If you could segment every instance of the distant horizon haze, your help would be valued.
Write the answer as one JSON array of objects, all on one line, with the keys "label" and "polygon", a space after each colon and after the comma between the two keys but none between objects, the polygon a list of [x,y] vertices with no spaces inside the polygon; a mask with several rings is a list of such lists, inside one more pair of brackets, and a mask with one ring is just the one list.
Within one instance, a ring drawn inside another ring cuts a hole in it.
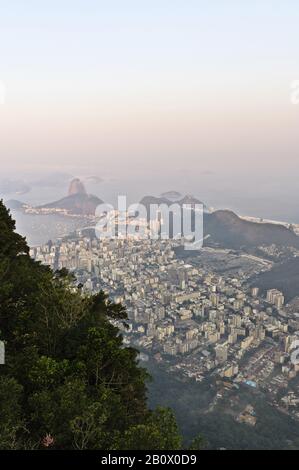
[{"label": "distant horizon haze", "polygon": [[[299,6],[293,0],[255,0],[246,3],[235,0],[214,0],[208,3],[202,0],[139,2],[135,0],[120,1],[70,0],[46,2],[13,0],[1,7],[0,28],[0,82],[5,84],[5,102],[0,107],[0,148],[1,178],[31,180],[57,171],[77,176],[97,174],[105,180],[97,187],[98,195],[110,199],[116,193],[128,192],[133,201],[147,193],[158,194],[172,189],[193,194],[214,207],[228,207],[241,213],[299,222],[297,176],[299,172],[298,138],[299,107],[291,103],[292,83],[299,79],[298,45],[299,41]],[[21,198],[44,202],[50,192],[33,187]]]}]

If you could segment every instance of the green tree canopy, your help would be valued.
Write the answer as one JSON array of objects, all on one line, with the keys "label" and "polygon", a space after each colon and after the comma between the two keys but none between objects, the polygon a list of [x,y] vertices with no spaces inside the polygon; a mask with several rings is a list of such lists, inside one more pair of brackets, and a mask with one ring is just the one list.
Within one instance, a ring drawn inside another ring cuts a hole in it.
[{"label": "green tree canopy", "polygon": [[181,445],[181,440],[172,411],[160,409],[152,412],[147,408],[146,389],[147,372],[138,365],[136,349],[124,347],[119,330],[111,323],[111,319],[126,320],[126,313],[123,307],[113,304],[102,292],[96,295],[86,295],[76,288],[73,277],[64,270],[56,273],[29,258],[29,249],[24,238],[15,233],[15,224],[1,200],[0,203],[0,339],[6,343],[6,363],[0,366],[0,449],[13,449],[51,448],[60,449],[178,449]]}]

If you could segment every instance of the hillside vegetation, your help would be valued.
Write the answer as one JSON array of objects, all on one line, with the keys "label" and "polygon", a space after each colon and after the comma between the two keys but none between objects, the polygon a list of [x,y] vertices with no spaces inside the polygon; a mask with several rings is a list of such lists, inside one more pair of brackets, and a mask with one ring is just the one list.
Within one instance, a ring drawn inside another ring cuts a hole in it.
[{"label": "hillside vegetation", "polygon": [[102,292],[96,295],[83,295],[72,277],[65,271],[53,273],[49,268],[41,265],[30,258],[26,240],[15,232],[15,225],[3,203],[0,200],[0,339],[5,342],[6,354],[5,365],[0,365],[0,449],[11,449],[180,449],[181,441],[174,416],[170,410],[159,408],[152,412],[147,407],[146,387],[147,373],[138,364],[136,350],[124,346],[118,329],[112,325],[110,319],[126,320],[126,313],[123,307],[110,302]]}]

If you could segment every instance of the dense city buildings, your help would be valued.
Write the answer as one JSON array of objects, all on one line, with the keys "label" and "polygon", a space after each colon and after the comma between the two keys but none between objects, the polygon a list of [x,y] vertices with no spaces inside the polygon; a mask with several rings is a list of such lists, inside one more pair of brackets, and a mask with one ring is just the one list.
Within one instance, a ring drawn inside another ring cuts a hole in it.
[{"label": "dense city buildings", "polygon": [[[299,366],[292,362],[293,344],[299,334],[299,316],[284,305],[284,294],[275,288],[262,295],[257,287],[249,287],[248,280],[251,275],[268,269],[271,262],[248,255],[234,255],[227,250],[204,248],[200,257],[181,257],[176,255],[181,243],[175,240],[100,239],[85,236],[81,232],[74,236],[31,249],[31,255],[37,260],[49,265],[54,269],[66,268],[75,274],[78,282],[87,291],[105,291],[114,302],[125,304],[128,314],[127,328],[122,328],[125,343],[135,345],[141,352],[141,360],[153,359],[169,362],[169,369],[200,382],[210,376],[217,376],[237,386],[242,383],[254,388],[267,388],[273,399],[274,405],[285,408],[289,401],[287,390],[287,383],[296,376]],[[217,268],[224,255],[228,269],[219,275]],[[236,270],[229,270],[230,260],[232,267],[236,257],[243,267]],[[276,400],[276,396],[285,389],[282,399]],[[248,413],[239,418],[246,421]],[[298,398],[292,395],[292,403]]]}]

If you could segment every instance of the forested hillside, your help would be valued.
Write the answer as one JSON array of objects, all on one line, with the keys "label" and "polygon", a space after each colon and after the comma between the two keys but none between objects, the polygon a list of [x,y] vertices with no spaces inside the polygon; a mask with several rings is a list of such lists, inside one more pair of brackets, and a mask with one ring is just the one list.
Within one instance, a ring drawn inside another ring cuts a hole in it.
[{"label": "forested hillside", "polygon": [[84,295],[72,277],[66,271],[54,272],[31,259],[26,240],[15,232],[15,225],[3,203],[0,200],[0,339],[5,342],[6,356],[5,365],[0,365],[0,449],[180,449],[181,440],[173,414],[169,409],[148,410],[146,395],[146,381],[149,375],[137,364],[137,351],[124,346],[118,330],[108,319],[126,320],[126,313],[123,307],[111,303],[102,292],[96,295]]}]

